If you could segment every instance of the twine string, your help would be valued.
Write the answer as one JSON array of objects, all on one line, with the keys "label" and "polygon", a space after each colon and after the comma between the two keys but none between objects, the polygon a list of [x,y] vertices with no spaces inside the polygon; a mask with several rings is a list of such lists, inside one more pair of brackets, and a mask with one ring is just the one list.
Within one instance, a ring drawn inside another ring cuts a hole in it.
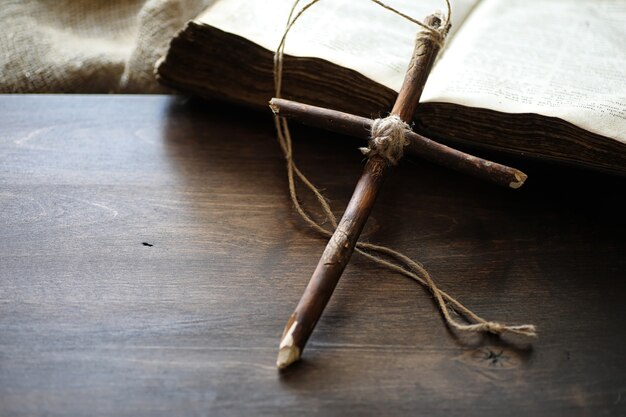
[{"label": "twine string", "polygon": [[[497,322],[486,320],[473,312],[452,296],[440,289],[424,266],[398,251],[387,247],[359,241],[356,245],[356,252],[379,265],[412,279],[428,289],[432,294],[447,325],[457,330],[467,332],[486,332],[495,334],[512,333],[532,337],[537,337],[536,328],[533,324],[515,325],[507,325]],[[297,213],[311,228],[324,237],[330,238],[338,223],[329,203],[319,190],[300,170],[294,161],[291,135],[287,120],[276,113],[274,119],[278,141],[286,163],[289,193],[291,201]],[[395,164],[402,156],[402,148],[406,145],[404,131],[411,128],[403,122],[386,118],[375,121],[369,148],[362,148],[362,152],[369,156],[373,153],[384,153],[390,163]],[[275,97],[281,98],[284,55],[284,50],[288,34],[300,17],[320,0],[311,0],[295,13],[300,0],[295,0],[289,14],[286,26],[274,56],[274,73]],[[449,0],[445,0],[447,11],[439,28],[433,28],[409,16],[378,0],[369,0],[374,3],[419,26],[422,30],[418,36],[425,36],[442,46],[450,26],[451,9]],[[300,202],[296,188],[296,180],[300,181],[308,191],[312,193],[326,217],[326,222],[318,222],[304,208]],[[452,317],[451,311],[455,312],[468,322],[464,323]],[[324,227],[325,223],[329,224],[331,229]],[[379,146],[376,142],[384,144]]]}]

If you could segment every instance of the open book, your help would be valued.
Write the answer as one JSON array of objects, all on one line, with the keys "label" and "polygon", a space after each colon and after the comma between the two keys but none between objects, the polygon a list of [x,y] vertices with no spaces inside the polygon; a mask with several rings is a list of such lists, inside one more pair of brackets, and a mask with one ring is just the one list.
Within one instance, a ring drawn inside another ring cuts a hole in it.
[{"label": "open book", "polygon": [[[473,145],[626,174],[626,2],[569,0],[453,0],[452,29],[445,48],[427,82],[416,116],[415,130],[445,143]],[[310,8],[294,26],[286,42],[282,97],[364,116],[379,117],[391,108],[412,53],[417,26],[369,1],[336,0],[321,1]],[[282,36],[292,3],[288,0],[217,0],[173,39],[168,53],[157,65],[157,77],[163,84],[204,97],[216,97],[257,106],[266,106],[273,93],[273,53]],[[391,5],[419,19],[443,7],[443,0],[420,1],[398,0]]]}]

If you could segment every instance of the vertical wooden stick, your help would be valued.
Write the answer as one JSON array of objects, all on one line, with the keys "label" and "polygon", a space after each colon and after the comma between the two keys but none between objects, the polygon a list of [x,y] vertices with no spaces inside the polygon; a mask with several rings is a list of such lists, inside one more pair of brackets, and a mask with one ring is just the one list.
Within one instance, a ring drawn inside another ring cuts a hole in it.
[{"label": "vertical wooden stick", "polygon": [[[283,369],[299,359],[307,341],[331,296],[352,254],[357,241],[371,211],[388,167],[387,161],[377,155],[368,159],[348,206],[333,235],[329,241],[297,307],[286,325],[279,347],[277,367]],[[439,45],[428,37],[418,35],[413,55],[402,86],[391,113],[400,117],[403,121],[410,123],[417,107],[425,83],[439,50]],[[442,24],[438,17],[431,15],[424,20],[426,24],[436,29]]]}]

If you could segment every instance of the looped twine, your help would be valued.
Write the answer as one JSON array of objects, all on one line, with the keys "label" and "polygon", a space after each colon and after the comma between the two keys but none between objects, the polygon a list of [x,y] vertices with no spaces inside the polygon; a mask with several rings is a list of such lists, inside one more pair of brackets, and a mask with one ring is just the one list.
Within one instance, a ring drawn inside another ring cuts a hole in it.
[{"label": "looped twine", "polygon": [[371,128],[371,137],[369,141],[368,147],[358,148],[362,153],[368,157],[378,155],[385,159],[391,165],[397,165],[398,161],[402,158],[404,152],[404,148],[409,142],[405,135],[411,131],[411,127],[397,115],[391,115],[384,118],[379,118],[374,121]]},{"label": "looped twine", "polygon": [[[414,280],[430,290],[447,324],[456,330],[471,332],[485,332],[500,334],[508,332],[533,337],[537,337],[535,325],[508,325],[486,320],[476,314],[456,299],[439,288],[422,264],[395,250],[382,246],[360,241],[356,245],[356,252],[378,264]],[[274,118],[279,144],[286,160],[289,191],[291,200],[297,212],[305,222],[321,235],[330,238],[333,232],[316,220],[305,210],[299,200],[296,188],[296,181],[300,181],[315,197],[326,217],[328,225],[335,229],[339,223],[328,202],[321,193],[299,169],[293,159],[292,140],[287,120],[275,114]],[[375,154],[382,155],[391,164],[396,164],[403,154],[403,149],[406,144],[406,134],[410,127],[397,116],[390,116],[385,118],[374,120],[369,147],[360,149],[364,154],[371,156]],[[296,13],[296,7],[300,0],[295,0],[288,18],[287,24],[274,58],[275,97],[281,97],[284,46],[289,31],[304,12],[321,0],[311,0]],[[379,0],[370,0],[386,9],[416,24],[424,29],[418,36],[424,36],[441,46],[450,27],[450,1],[446,0],[447,12],[439,27],[433,28],[385,4]],[[468,323],[461,322],[452,317],[451,312],[455,312],[464,318]]]},{"label": "looped twine", "polygon": [[416,41],[420,39],[426,39],[430,40],[439,46],[440,50],[444,48],[447,35],[451,27],[451,24],[448,16],[444,16],[440,10],[434,13],[439,19],[441,23],[438,27],[431,27],[429,26],[425,28],[417,34]]},{"label": "looped twine", "polygon": [[424,38],[429,39],[436,43],[442,50],[444,48],[446,38],[451,26],[451,9],[449,0],[446,0],[447,9],[445,14],[440,11],[435,12],[435,14],[439,19],[441,23],[438,27],[432,27],[391,7],[379,0],[372,0],[373,2],[390,11],[421,27],[422,31],[418,32],[417,38]]}]

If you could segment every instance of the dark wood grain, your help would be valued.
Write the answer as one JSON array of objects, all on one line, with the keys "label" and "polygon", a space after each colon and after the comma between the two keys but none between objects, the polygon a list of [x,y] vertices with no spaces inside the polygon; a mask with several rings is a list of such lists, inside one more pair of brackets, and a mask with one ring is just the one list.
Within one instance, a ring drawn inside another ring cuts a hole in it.
[{"label": "dark wood grain", "polygon": [[[168,97],[80,96],[0,96],[0,416],[114,415],[119,416],[170,415],[216,416],[249,415],[620,416],[626,412],[625,308],[626,286],[624,180],[592,173],[530,165],[519,166],[530,175],[525,187],[516,191],[495,187],[422,161],[407,160],[390,173],[362,237],[394,247],[423,262],[443,288],[486,317],[507,322],[530,322],[539,326],[540,338],[532,343],[520,338],[461,337],[447,331],[429,295],[414,283],[355,257],[340,281],[301,363],[280,375],[274,367],[276,344],[293,300],[298,298],[325,245],[293,213],[287,193],[284,167],[269,114],[254,114],[219,103],[208,105]],[[294,129],[296,160],[338,208],[346,205],[363,159],[357,141],[312,130]]]}]

